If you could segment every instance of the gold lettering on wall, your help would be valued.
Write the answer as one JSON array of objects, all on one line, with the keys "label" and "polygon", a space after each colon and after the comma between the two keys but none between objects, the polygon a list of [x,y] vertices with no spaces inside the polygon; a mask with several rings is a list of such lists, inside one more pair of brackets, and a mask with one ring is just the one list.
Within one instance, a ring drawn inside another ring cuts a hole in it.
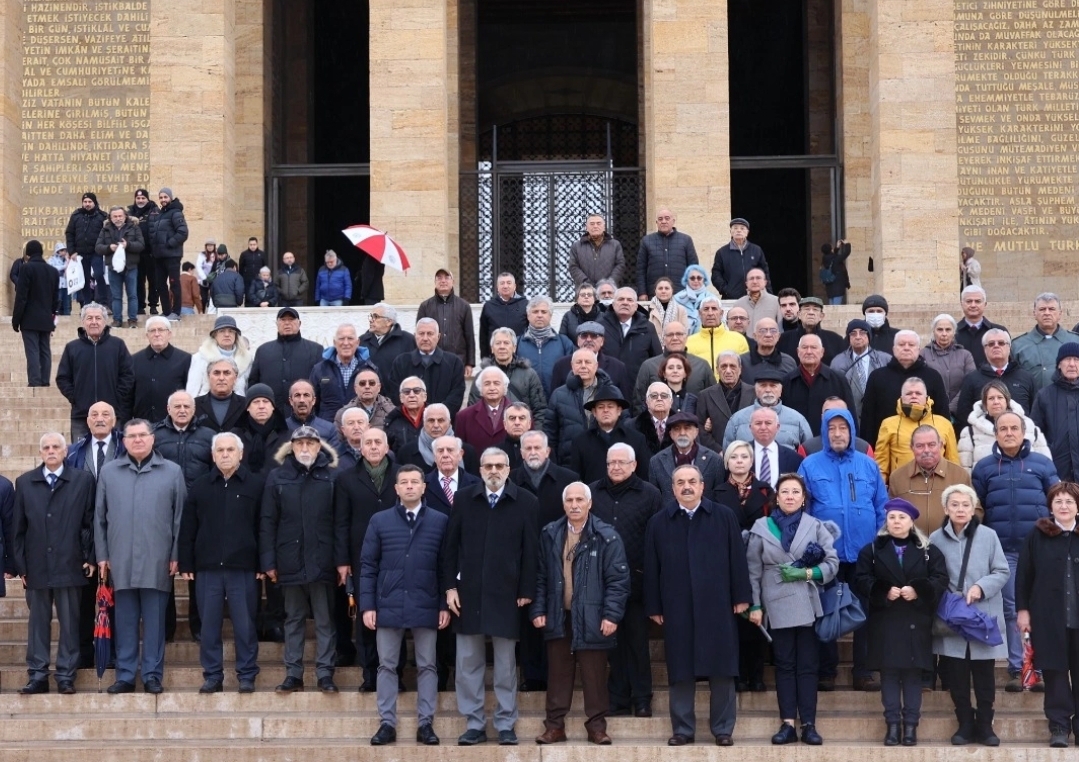
[{"label": "gold lettering on wall", "polygon": [[48,254],[53,243],[61,241],[69,215],[78,206],[82,192],[95,191],[102,207],[132,204],[134,188],[147,185],[149,171],[150,65],[150,0],[84,0],[80,2],[57,2],[53,0],[25,0],[26,30],[24,49],[22,90],[23,186],[30,204],[23,208],[22,235],[43,241]]},{"label": "gold lettering on wall", "polygon": [[954,23],[960,222],[960,241],[982,253],[983,264],[995,261],[990,252],[1038,252],[1049,261],[1062,262],[1051,253],[1069,251],[1079,223],[1079,0],[956,0]]}]

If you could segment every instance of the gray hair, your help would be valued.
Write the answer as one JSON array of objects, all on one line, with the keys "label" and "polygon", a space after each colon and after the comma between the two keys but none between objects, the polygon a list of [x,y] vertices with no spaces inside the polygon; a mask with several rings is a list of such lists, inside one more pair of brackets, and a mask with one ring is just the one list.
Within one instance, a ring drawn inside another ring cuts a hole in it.
[{"label": "gray hair", "polygon": [[573,487],[579,487],[583,488],[586,500],[591,501],[592,497],[591,491],[588,485],[580,481],[576,481],[569,484],[563,489],[562,496],[563,502],[566,499],[569,489]]},{"label": "gray hair", "polygon": [[931,323],[931,327],[934,331],[940,321],[945,321],[949,322],[954,330],[958,329],[957,322],[950,314],[943,313],[936,316]]},{"label": "gray hair", "polygon": [[971,294],[979,294],[982,298],[987,300],[987,295],[985,291],[981,286],[975,285],[969,285],[962,290],[961,295],[961,299]]},{"label": "gray hair", "polygon": [[926,382],[922,378],[915,376],[910,376],[901,384],[901,394],[909,387],[916,384],[920,385],[928,392],[928,388]]},{"label": "gray hair", "polygon": [[[916,539],[916,546],[921,550],[926,550],[929,546],[929,538],[925,533],[914,524],[911,525],[911,533]],[[886,537],[890,535],[887,528],[887,522],[878,530],[877,537]]]},{"label": "gray hair", "polygon": [[1036,297],[1034,301],[1034,307],[1036,310],[1038,303],[1055,302],[1059,310],[1062,306],[1059,296],[1051,292],[1043,292]]},{"label": "gray hair", "polygon": [[913,449],[914,438],[920,434],[929,433],[934,433],[938,443],[943,442],[939,431],[935,428],[927,424],[921,424],[911,433],[911,448]]},{"label": "gray hair", "polygon": [[999,414],[994,422],[994,434],[998,431],[1001,419],[1008,415],[1014,416],[1018,418],[1021,424],[1021,430],[1025,435],[1026,431],[1026,416],[1018,413],[1011,409],[1009,409]]},{"label": "gray hair", "polygon": [[367,424],[370,424],[370,418],[367,413],[362,407],[356,406],[346,406],[339,409],[334,418],[334,423],[337,429],[343,428],[345,415],[351,411],[356,411],[360,413]]},{"label": "gray hair", "polygon": [[215,450],[218,440],[227,437],[233,438],[236,442],[238,450],[242,453],[244,448],[243,442],[239,435],[231,431],[224,431],[215,434],[212,438],[211,443],[211,450]]},{"label": "gray hair", "polygon": [[720,311],[723,312],[724,311],[722,305],[721,299],[716,295],[709,292],[701,299],[698,305],[698,310],[702,304],[712,302],[716,302],[719,306]]},{"label": "gray hair", "polygon": [[264,266],[259,270],[259,274],[265,273],[269,274],[271,271],[269,267]]},{"label": "gray hair", "polygon": [[445,404],[439,403],[435,403],[425,407],[422,420],[427,421],[428,414],[432,414],[436,412],[440,412],[446,415],[447,418],[451,417],[449,409]]},{"label": "gray hair", "polygon": [[493,373],[497,374],[502,382],[504,391],[508,392],[509,382],[509,378],[506,373],[496,366],[491,364],[490,366],[483,368],[476,377],[474,383],[478,386],[482,386],[484,376]]},{"label": "gray hair", "polygon": [[439,325],[436,319],[425,317],[420,319],[416,323],[416,328],[427,325],[431,326],[435,328],[436,333],[440,333]]},{"label": "gray hair", "polygon": [[598,292],[599,289],[605,286],[609,286],[613,287],[617,290],[617,283],[613,279],[609,278],[604,278],[598,280],[595,285],[595,290]]},{"label": "gray hair", "polygon": [[324,256],[324,260],[328,260],[331,258],[337,259],[337,255],[335,251],[331,249],[326,249]]},{"label": "gray hair", "polygon": [[55,431],[45,432],[40,438],[39,443],[39,450],[45,446],[46,440],[51,439],[59,439],[61,447],[67,447],[67,442],[65,437],[62,433]]},{"label": "gray hair", "polygon": [[741,363],[740,357],[741,357],[739,353],[733,350],[728,349],[722,351],[716,356],[715,363],[718,366],[720,360],[725,357],[732,357]]},{"label": "gray hair", "polygon": [[372,306],[372,311],[379,310],[383,313],[385,317],[393,322],[396,322],[398,317],[397,310],[392,306],[385,302],[379,302]]},{"label": "gray hair", "polygon": [[224,363],[229,365],[237,376],[239,376],[238,366],[234,359],[230,357],[222,357],[207,364],[207,377],[209,377],[214,367],[219,364]]},{"label": "gray hair", "polygon": [[917,344],[921,344],[921,340],[918,333],[910,329],[901,329],[896,334],[893,341],[893,347],[901,337],[908,336],[913,336]]},{"label": "gray hair", "polygon": [[515,331],[513,329],[506,327],[501,327],[494,330],[491,334],[489,343],[492,348],[496,337],[500,335],[505,335],[509,337],[513,346],[516,348],[518,343],[518,338]]},{"label": "gray hair", "polygon": [[512,402],[506,406],[503,415],[504,419],[511,410],[516,411],[522,411],[527,412],[530,418],[532,418],[532,411],[527,405],[521,402]]},{"label": "gray hair", "polygon": [[498,447],[491,446],[485,449],[480,456],[480,461],[489,456],[499,456],[506,459],[508,465],[509,461],[509,456],[506,451]]},{"label": "gray hair", "polygon": [[607,453],[609,455],[618,452],[624,452],[632,463],[636,461],[636,451],[629,445],[624,442],[619,442],[609,446]]},{"label": "gray hair", "polygon": [[424,392],[428,391],[426,385],[422,378],[414,376],[404,378],[399,386],[399,390],[411,381],[417,382]]},{"label": "gray hair", "polygon": [[991,328],[982,336],[981,341],[982,346],[985,347],[989,339],[999,337],[1005,339],[1009,346],[1012,342],[1011,337],[1007,330],[1000,328]]},{"label": "gray hair", "polygon": [[169,330],[170,334],[172,329],[170,323],[166,317],[157,315],[148,318],[145,324],[145,328],[148,333],[152,326],[161,325]]},{"label": "gray hair", "polygon": [[444,435],[434,439],[432,442],[432,448],[437,448],[440,441],[447,440],[453,442],[457,450],[459,451],[463,449],[463,441],[458,437],[450,435]]},{"label": "gray hair", "polygon": [[520,443],[523,445],[525,439],[529,437],[538,437],[542,438],[542,444],[545,448],[549,446],[549,442],[547,434],[541,430],[529,430],[520,436]]},{"label": "gray hair", "polygon": [[95,310],[99,311],[103,318],[107,318],[109,313],[107,308],[105,306],[95,302],[91,302],[91,303],[84,305],[80,311],[80,322],[85,319],[88,313]]},{"label": "gray hair", "polygon": [[538,295],[530,299],[527,306],[527,313],[538,307],[545,304],[550,308],[552,304],[550,297],[543,295]]},{"label": "gray hair", "polygon": [[194,397],[184,389],[181,389],[176,391],[169,395],[167,399],[167,407],[171,407],[174,398],[175,398],[179,395],[186,395],[192,399],[193,402]]},{"label": "gray hair", "polygon": [[977,494],[972,487],[962,484],[957,484],[947,487],[942,493],[941,500],[942,506],[946,508],[949,498],[954,494],[960,494],[966,496],[971,500],[974,510],[977,510],[980,504]]}]

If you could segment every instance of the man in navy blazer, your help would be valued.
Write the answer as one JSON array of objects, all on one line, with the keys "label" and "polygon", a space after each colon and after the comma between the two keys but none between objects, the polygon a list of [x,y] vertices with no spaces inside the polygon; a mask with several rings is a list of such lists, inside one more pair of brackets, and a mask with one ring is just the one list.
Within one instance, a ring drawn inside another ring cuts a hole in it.
[{"label": "man in navy blazer", "polygon": [[754,455],[754,475],[760,480],[768,483],[774,489],[780,474],[797,472],[804,458],[793,449],[776,443],[775,439],[779,429],[779,421],[777,413],[772,408],[762,407],[753,412],[750,419],[750,430],[754,440],[750,442]]}]

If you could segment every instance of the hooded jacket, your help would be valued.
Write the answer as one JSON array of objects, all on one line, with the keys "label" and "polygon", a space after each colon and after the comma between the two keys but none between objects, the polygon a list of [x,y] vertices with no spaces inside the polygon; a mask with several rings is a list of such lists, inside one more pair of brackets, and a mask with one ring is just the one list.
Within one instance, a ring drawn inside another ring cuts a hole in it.
[{"label": "hooded jacket", "polygon": [[322,300],[331,301],[342,301],[347,305],[352,295],[352,279],[349,270],[340,260],[337,265],[331,269],[324,265],[319,270],[316,277],[314,298],[316,303]]},{"label": "hooded jacket", "polygon": [[[980,401],[975,403],[974,409],[967,418],[968,425],[962,429],[958,441],[960,464],[969,472],[973,469],[974,465],[982,459],[992,454],[992,448],[996,441],[994,421],[987,415]],[[1023,417],[1025,425],[1025,438],[1031,445],[1031,451],[1051,459],[1053,455],[1047,443],[1045,435],[1032,419],[1026,415],[1022,407],[1014,399],[1009,402],[1009,411]]]},{"label": "hooded jacket", "polygon": [[[940,374],[949,394],[948,401],[948,409],[954,413],[957,409],[960,394],[964,380],[968,375],[976,370],[974,359],[970,352],[961,346],[954,342],[947,348],[942,350],[933,341],[920,351],[921,358],[925,360],[927,365],[935,370]],[[938,404],[938,409],[943,407]]]},{"label": "hooded jacket", "polygon": [[178,198],[174,198],[162,208],[149,216],[150,246],[154,259],[164,259],[181,258],[183,254],[183,244],[188,239],[189,231],[183,212],[184,206]]},{"label": "hooded jacket", "polygon": [[942,442],[942,457],[958,465],[960,461],[953,425],[948,417],[934,414],[934,400],[928,397],[926,405],[911,405],[909,413],[905,412],[901,400],[896,403],[896,415],[889,417],[882,422],[874,449],[876,461],[880,467],[882,476],[887,483],[891,473],[895,471],[900,465],[913,460],[914,456],[911,446],[911,435],[921,425],[931,425],[940,435]]},{"label": "hooded jacket", "polygon": [[850,443],[843,451],[834,450],[827,435],[823,437],[821,452],[811,455],[803,461],[797,472],[805,479],[809,498],[806,510],[820,521],[832,521],[840,528],[841,534],[834,544],[841,562],[852,563],[857,562],[859,551],[874,539],[885,518],[884,504],[888,501],[888,494],[878,466],[872,458],[857,451],[852,444],[857,433],[851,413],[844,409],[831,409],[823,414],[822,431],[827,432],[829,423],[836,417],[842,417],[849,427]]},{"label": "hooded jacket", "polygon": [[999,445],[994,444],[991,455],[977,462],[971,475],[972,485],[984,509],[984,524],[996,532],[1006,552],[1018,553],[1024,539],[1029,535],[1038,519],[1049,516],[1045,492],[1060,480],[1052,461],[1045,457],[1032,453],[1029,442],[1024,441],[1015,456],[1009,456],[999,450]]},{"label": "hooded jacket", "polygon": [[1031,414],[1035,425],[1044,432],[1057,472],[1061,479],[1068,481],[1079,481],[1079,383],[1071,382],[1064,378],[1059,370],[1054,373],[1052,383],[1039,391]]},{"label": "hooded jacket", "polygon": [[925,381],[928,397],[938,401],[948,399],[947,389],[939,373],[927,365],[923,358],[917,357],[910,367],[905,368],[894,356],[885,367],[872,372],[868,378],[862,402],[862,412],[860,420],[860,432],[867,441],[876,443],[882,421],[894,413],[896,401],[900,399],[903,385],[908,378],[917,377]]},{"label": "hooded jacket", "polygon": [[[191,356],[191,363],[187,378],[186,390],[194,399],[209,393],[208,370],[210,365],[224,357],[212,335],[203,341],[198,351]],[[236,341],[235,350],[231,358],[237,365],[239,373],[234,388],[235,394],[244,395],[246,389],[254,358],[246,338],[238,334]]]},{"label": "hooded jacket", "polygon": [[84,257],[93,256],[96,252],[96,244],[102,228],[108,218],[107,214],[95,202],[95,207],[90,210],[85,210],[81,206],[72,213],[65,231],[67,250],[71,256],[78,254]]},{"label": "hooded jacket", "polygon": [[539,377],[542,384],[545,396],[551,394],[553,370],[556,362],[564,357],[571,357],[578,347],[566,337],[557,333],[550,339],[546,341],[540,346],[526,332],[519,339],[516,357],[528,361]]},{"label": "hooded jacket", "polygon": [[570,247],[568,269],[575,286],[585,283],[595,284],[604,279],[611,279],[617,284],[622,284],[625,271],[625,259],[621,243],[607,232],[604,232],[602,241],[598,247],[592,242],[590,235],[586,233]]}]

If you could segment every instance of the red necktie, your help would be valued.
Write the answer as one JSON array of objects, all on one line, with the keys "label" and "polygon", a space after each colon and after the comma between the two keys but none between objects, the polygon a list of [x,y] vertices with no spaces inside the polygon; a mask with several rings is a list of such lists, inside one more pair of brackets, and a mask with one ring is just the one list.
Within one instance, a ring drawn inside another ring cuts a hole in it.
[{"label": "red necktie", "polygon": [[451,480],[450,477],[443,477],[442,480],[443,490],[449,503],[452,507],[454,500],[454,494],[451,488],[450,484]]},{"label": "red necktie", "polygon": [[996,374],[999,378],[1000,377],[1003,375],[1004,369],[998,369],[996,370]]}]

